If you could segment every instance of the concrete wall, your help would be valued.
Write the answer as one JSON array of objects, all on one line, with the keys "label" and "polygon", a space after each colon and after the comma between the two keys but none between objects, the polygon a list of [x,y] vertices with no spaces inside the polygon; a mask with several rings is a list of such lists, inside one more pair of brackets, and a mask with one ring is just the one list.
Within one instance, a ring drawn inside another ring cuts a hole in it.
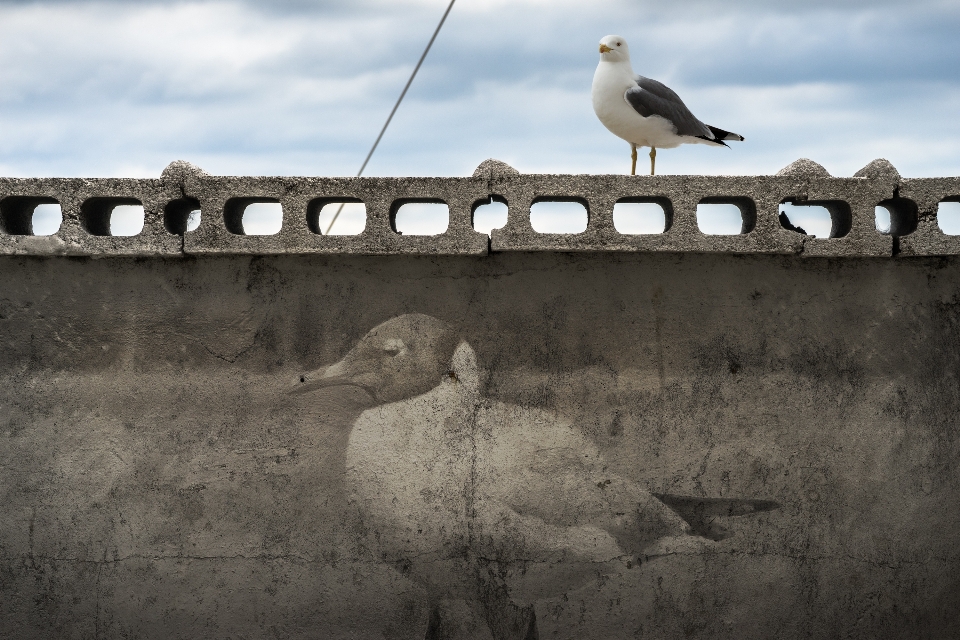
[{"label": "concrete wall", "polygon": [[[901,180],[886,163],[872,163],[861,178],[831,178],[807,161],[779,176],[746,178],[521,176],[490,162],[466,179],[251,179],[208,177],[184,163],[171,165],[160,181],[0,180],[6,235],[0,236],[0,376],[0,638],[955,638],[960,620],[960,483],[959,474],[960,241],[936,229],[936,202],[960,194],[959,179]],[[90,235],[84,228],[90,198],[106,194],[143,201],[148,225],[135,239]],[[814,240],[781,227],[775,204],[802,198],[829,201],[850,224],[844,237]],[[543,237],[529,229],[529,203],[541,196],[577,197],[588,203],[592,220],[585,235]],[[408,197],[445,199],[451,206],[451,231],[437,238],[396,236],[389,228],[392,203]],[[221,216],[231,197],[277,197],[285,206],[284,232],[270,237],[231,235]],[[613,201],[625,196],[666,198],[674,222],[663,236],[618,236],[609,221]],[[312,235],[306,214],[315,197],[363,197],[370,217],[363,236]],[[740,203],[755,216],[750,231],[739,236],[702,236],[691,218],[697,201],[712,197]],[[32,197],[59,200],[66,223],[51,239],[8,233]],[[493,193],[510,203],[510,223],[488,240],[470,229],[470,209]],[[196,232],[172,235],[162,224],[169,203],[189,197],[202,204],[204,221]],[[890,199],[905,222],[897,236],[873,230],[873,205]]]}]

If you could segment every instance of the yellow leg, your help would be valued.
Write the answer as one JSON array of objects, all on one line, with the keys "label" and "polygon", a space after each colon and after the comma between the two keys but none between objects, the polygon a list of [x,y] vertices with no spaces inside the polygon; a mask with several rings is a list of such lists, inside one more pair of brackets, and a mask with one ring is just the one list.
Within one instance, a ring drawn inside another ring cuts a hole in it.
[{"label": "yellow leg", "polygon": [[637,148],[635,145],[631,145],[632,148],[631,159],[632,157],[631,175],[636,175],[636,165],[638,156],[637,152]]},{"label": "yellow leg", "polygon": [[649,155],[651,160],[651,176],[655,174],[655,167],[656,151],[656,147],[652,147]]}]

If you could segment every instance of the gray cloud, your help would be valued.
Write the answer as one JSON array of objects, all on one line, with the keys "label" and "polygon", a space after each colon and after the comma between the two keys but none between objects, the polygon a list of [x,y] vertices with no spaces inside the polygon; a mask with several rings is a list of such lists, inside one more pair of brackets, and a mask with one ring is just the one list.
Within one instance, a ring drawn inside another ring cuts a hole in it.
[{"label": "gray cloud", "polygon": [[[705,121],[745,133],[749,141],[735,149],[682,148],[664,153],[657,166],[666,172],[749,173],[774,171],[802,154],[823,162],[837,174],[851,173],[874,157],[887,156],[907,174],[956,174],[960,81],[960,53],[950,31],[960,13],[950,2],[652,2],[512,2],[460,0],[369,169],[374,174],[465,174],[486,156],[502,157],[524,170],[623,171],[627,165],[626,146],[599,126],[590,107],[589,92],[599,37],[615,31],[629,39],[637,71],[670,83]],[[218,173],[354,174],[444,8],[446,1],[288,2],[0,2],[0,173],[11,175],[156,175],[168,161],[182,156]]]}]

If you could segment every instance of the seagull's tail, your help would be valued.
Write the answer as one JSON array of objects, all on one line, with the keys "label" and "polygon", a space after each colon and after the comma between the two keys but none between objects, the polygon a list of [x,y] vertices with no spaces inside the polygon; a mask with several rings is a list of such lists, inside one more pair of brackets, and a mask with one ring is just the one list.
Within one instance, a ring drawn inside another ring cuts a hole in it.
[{"label": "seagull's tail", "polygon": [[714,137],[711,139],[705,136],[696,136],[704,140],[723,146],[727,146],[724,141],[744,141],[744,137],[738,134],[721,129],[710,125],[706,125],[710,130]]},{"label": "seagull's tail", "polygon": [[778,502],[766,500],[734,499],[724,498],[705,498],[664,494],[652,494],[675,512],[690,525],[692,534],[717,541],[726,538],[730,535],[717,518],[744,516],[781,508]]}]

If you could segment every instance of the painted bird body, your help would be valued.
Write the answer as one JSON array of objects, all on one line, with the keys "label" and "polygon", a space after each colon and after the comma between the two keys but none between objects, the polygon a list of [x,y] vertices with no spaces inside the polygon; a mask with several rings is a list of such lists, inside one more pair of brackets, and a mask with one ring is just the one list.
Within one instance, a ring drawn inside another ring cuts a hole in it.
[{"label": "painted bird body", "polygon": [[656,496],[635,482],[610,474],[597,447],[573,424],[546,411],[492,400],[482,395],[481,372],[474,351],[443,322],[421,314],[407,314],[375,326],[339,363],[301,377],[295,392],[346,384],[366,389],[375,404],[356,419],[349,435],[345,464],[351,500],[375,539],[380,557],[397,566],[426,588],[433,607],[427,638],[536,639],[536,620],[531,602],[580,587],[610,563],[620,567],[679,546],[692,553],[726,534],[713,535],[706,523],[725,509],[726,515],[742,515],[776,506],[758,501],[693,499],[691,504],[670,505],[671,496]]},{"label": "painted bird body", "polygon": [[475,556],[497,563],[508,579],[511,594],[523,601],[552,596],[580,586],[596,573],[597,563],[630,561],[662,537],[683,536],[689,527],[683,519],[642,488],[605,471],[600,451],[566,420],[543,411],[484,399],[479,392],[479,375],[473,350],[464,342],[457,349],[449,374],[433,389],[415,397],[369,409],[357,419],[351,432],[347,453],[347,471],[352,500],[379,534],[381,551],[389,561],[401,563],[429,589],[449,595],[472,587],[472,575],[463,569],[464,558]]}]

